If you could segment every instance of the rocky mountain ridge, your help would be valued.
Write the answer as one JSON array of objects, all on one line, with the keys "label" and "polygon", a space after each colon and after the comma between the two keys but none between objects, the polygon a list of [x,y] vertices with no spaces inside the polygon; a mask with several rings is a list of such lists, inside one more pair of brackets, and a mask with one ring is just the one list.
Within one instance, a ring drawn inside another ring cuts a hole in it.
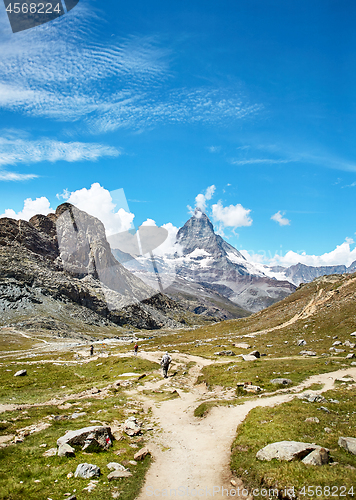
[{"label": "rocky mountain ridge", "polygon": [[112,254],[106,238],[103,224],[97,219],[69,204],[65,203],[58,207],[55,214],[35,216],[28,221],[0,218],[0,320],[2,325],[25,321],[34,316],[44,318],[82,329],[84,324],[117,326],[127,325],[139,328],[154,329],[164,327],[178,327],[184,324],[189,315],[176,302],[152,289],[118,263]]},{"label": "rocky mountain ridge", "polygon": [[328,275],[339,274],[348,274],[356,272],[356,260],[349,266],[342,265],[328,266],[308,266],[301,263],[285,268],[281,266],[272,267],[268,268],[275,274],[276,279],[285,279],[298,286],[302,283],[310,282],[319,277]]},{"label": "rocky mountain ridge", "polygon": [[[225,305],[220,302],[220,307],[234,308],[238,307],[234,313],[239,317],[263,309],[287,296],[295,290],[295,286],[286,280],[280,281],[269,277],[251,263],[247,261],[243,255],[220,236],[215,233],[213,226],[206,214],[197,209],[193,215],[177,233],[176,244],[177,251],[174,256],[156,258],[158,268],[162,276],[174,276],[165,291],[173,298],[177,298],[183,291],[190,299],[192,307],[209,309],[211,302],[216,303],[217,297],[213,295],[217,293],[221,301],[229,301]],[[135,256],[135,258],[124,263],[127,268],[148,283],[153,284],[154,276],[149,259],[145,257]],[[209,299],[210,305],[205,302]]]}]

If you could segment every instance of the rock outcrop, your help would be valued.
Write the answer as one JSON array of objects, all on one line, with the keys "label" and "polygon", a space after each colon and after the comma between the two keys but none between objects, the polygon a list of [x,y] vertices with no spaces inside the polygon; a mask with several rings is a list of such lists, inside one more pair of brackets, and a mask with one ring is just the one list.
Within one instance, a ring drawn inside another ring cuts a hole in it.
[{"label": "rock outcrop", "polygon": [[67,336],[68,323],[81,321],[95,325],[130,325],[140,328],[152,329],[181,326],[187,316],[186,312],[173,300],[151,288],[123,267],[113,256],[106,238],[103,224],[99,220],[67,203],[58,206],[55,214],[34,216],[28,221],[0,218],[0,308],[2,324],[11,324],[19,318],[25,323],[33,318],[56,323],[55,328],[59,336]]}]

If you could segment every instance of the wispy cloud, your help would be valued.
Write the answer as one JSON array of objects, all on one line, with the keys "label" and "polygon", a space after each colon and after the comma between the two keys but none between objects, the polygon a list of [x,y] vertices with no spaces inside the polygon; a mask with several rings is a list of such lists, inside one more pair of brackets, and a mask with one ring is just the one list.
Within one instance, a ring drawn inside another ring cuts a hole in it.
[{"label": "wispy cloud", "polygon": [[231,159],[231,164],[236,165],[241,165],[258,164],[281,164],[290,163],[295,161],[297,160],[287,159],[278,159],[258,158],[254,158],[252,159],[232,160]]},{"label": "wispy cloud", "polygon": [[30,180],[34,178],[39,177],[35,174],[22,174],[14,172],[4,171],[6,170],[0,170],[0,181],[21,181]]},{"label": "wispy cloud", "polygon": [[[310,164],[332,169],[356,172],[356,162],[350,161],[344,158],[337,157],[327,151],[319,150],[308,145],[300,145],[297,151],[293,146],[273,144],[254,144],[256,145],[238,147],[237,149],[243,151],[247,150],[250,154],[240,154],[239,157],[230,159],[230,163],[237,166],[265,164],[266,165],[273,165],[295,163],[301,163]],[[261,157],[255,157],[260,155],[261,153]]]},{"label": "wispy cloud", "polygon": [[[31,140],[19,138],[14,138],[0,137],[0,166],[8,165],[37,163],[43,161],[57,162],[61,160],[69,162],[82,161],[94,161],[103,156],[115,157],[120,155],[121,153],[118,149],[101,144],[91,143],[71,142],[67,143],[46,138],[38,140]],[[0,174],[0,179],[5,180],[22,180],[37,177],[33,174],[15,174],[2,172],[3,175],[8,177],[2,179]]]},{"label": "wispy cloud", "polygon": [[238,120],[258,112],[263,106],[249,102],[245,97],[228,89],[200,88],[170,90],[174,81],[170,68],[170,62],[173,57],[172,51],[156,37],[133,36],[121,39],[105,34],[105,27],[99,13],[84,0],[68,15],[50,23],[50,28],[46,25],[18,33],[15,41],[9,29],[4,29],[0,37],[0,107],[7,110],[64,121],[83,121],[92,133],[113,131],[123,127],[138,129],[149,127],[161,122],[178,123],[192,122],[225,123],[227,119]]}]

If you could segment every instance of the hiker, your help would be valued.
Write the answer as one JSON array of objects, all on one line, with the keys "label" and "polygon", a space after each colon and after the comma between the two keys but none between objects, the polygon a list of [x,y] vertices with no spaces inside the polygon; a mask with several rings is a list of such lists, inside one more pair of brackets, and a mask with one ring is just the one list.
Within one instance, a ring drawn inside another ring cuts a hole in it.
[{"label": "hiker", "polygon": [[168,378],[167,371],[168,373],[169,366],[172,360],[167,351],[163,356],[160,364],[161,364],[163,370],[163,374],[164,378]]},{"label": "hiker", "polygon": [[137,354],[139,347],[137,343],[137,341],[134,347],[134,352],[137,357]]},{"label": "hiker", "polygon": [[90,347],[90,355],[92,356],[94,352],[94,347],[92,344]]}]

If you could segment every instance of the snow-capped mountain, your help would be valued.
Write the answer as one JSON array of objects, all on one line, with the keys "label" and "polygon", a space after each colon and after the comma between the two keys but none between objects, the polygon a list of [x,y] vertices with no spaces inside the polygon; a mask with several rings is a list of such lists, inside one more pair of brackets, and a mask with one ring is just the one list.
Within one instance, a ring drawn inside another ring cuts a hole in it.
[{"label": "snow-capped mountain", "polygon": [[[241,308],[245,311],[256,312],[287,296],[295,290],[295,286],[287,281],[280,281],[269,277],[262,271],[246,260],[243,255],[220,236],[215,234],[213,226],[206,214],[197,209],[194,214],[177,233],[174,255],[159,257],[137,256],[122,263],[125,267],[148,284],[159,289],[163,288],[165,293],[174,297],[180,294],[191,297],[193,310],[201,307],[195,302],[204,296],[204,303],[202,307],[211,307],[222,301],[229,311],[235,306],[241,312]],[[119,253],[113,248],[114,255],[120,260]],[[210,305],[205,302],[210,300]]]},{"label": "snow-capped mountain", "polygon": [[312,266],[308,266],[300,263],[286,268],[280,266],[270,267],[265,266],[265,272],[266,274],[279,280],[286,280],[297,286],[302,283],[310,282],[319,277],[326,275],[339,274],[352,273],[356,272],[356,260],[348,267],[344,265],[326,266],[320,266],[316,267]]}]

